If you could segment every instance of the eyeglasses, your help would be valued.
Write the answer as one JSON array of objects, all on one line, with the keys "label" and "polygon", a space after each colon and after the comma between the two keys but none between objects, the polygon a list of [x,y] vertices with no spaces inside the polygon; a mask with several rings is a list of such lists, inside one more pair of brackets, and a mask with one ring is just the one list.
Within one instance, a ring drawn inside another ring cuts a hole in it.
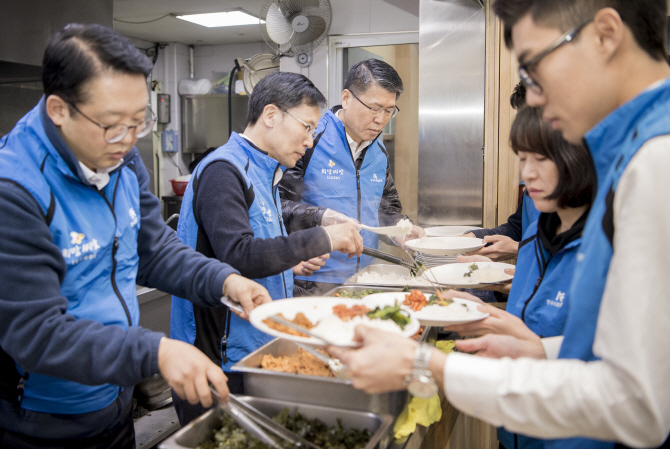
[{"label": "eyeglasses", "polygon": [[371,116],[378,116],[383,113],[385,119],[389,119],[395,117],[400,110],[396,105],[392,108],[385,109],[381,108],[372,108],[366,104],[356,96],[353,92],[349,90],[350,93],[364,106],[369,109]]},{"label": "eyeglasses", "polygon": [[304,126],[305,126],[305,134],[307,137],[311,137],[313,139],[315,138],[317,133],[315,129],[313,127],[302,120],[296,117],[287,110],[281,107],[277,106],[279,110],[286,113],[292,117]]},{"label": "eyeglasses", "polygon": [[104,139],[109,143],[116,143],[122,140],[127,134],[130,129],[134,129],[134,134],[137,139],[148,135],[157,119],[153,111],[148,106],[146,111],[151,113],[151,119],[146,119],[134,126],[129,126],[122,124],[109,125],[107,126],[101,124],[89,117],[78,109],[72,102],[66,102],[80,114],[88,120],[104,130]]},{"label": "eyeglasses", "polygon": [[573,28],[564,34],[548,47],[532,59],[525,63],[520,63],[518,69],[519,76],[522,82],[527,88],[532,89],[540,95],[542,92],[542,87],[534,80],[530,74],[542,59],[549,54],[563,45],[572,41],[586,25],[587,25],[594,19],[590,19]]}]

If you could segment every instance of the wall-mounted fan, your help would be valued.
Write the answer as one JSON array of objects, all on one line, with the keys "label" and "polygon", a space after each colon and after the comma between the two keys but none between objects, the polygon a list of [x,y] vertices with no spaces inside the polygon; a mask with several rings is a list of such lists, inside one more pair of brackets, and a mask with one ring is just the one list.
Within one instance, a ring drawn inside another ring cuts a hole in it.
[{"label": "wall-mounted fan", "polygon": [[331,23],[332,15],[331,7],[328,0],[267,0],[261,9],[260,18],[265,23],[261,25],[263,36],[267,43],[279,54],[295,55],[297,63],[304,68],[312,63],[312,50],[326,38]]}]

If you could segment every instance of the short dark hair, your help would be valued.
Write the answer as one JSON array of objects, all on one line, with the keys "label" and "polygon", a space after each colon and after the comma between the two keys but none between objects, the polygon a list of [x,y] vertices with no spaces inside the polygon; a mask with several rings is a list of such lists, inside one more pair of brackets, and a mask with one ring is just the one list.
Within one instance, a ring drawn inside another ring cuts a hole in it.
[{"label": "short dark hair", "polygon": [[396,95],[396,101],[404,91],[403,82],[395,69],[387,63],[377,59],[371,58],[358,62],[352,66],[348,74],[343,87],[356,95],[364,94],[372,84],[376,84],[387,91]]},{"label": "short dark hair", "polygon": [[300,74],[289,72],[275,72],[261,79],[254,87],[251,95],[249,99],[247,121],[247,125],[254,126],[261,116],[265,107],[270,104],[274,104],[278,107],[286,110],[304,104],[314,107],[326,107],[327,103],[325,98],[309,79]]},{"label": "short dark hair", "polygon": [[73,105],[87,101],[83,87],[87,82],[106,70],[127,74],[141,74],[147,78],[151,72],[152,65],[148,58],[129,42],[126,38],[109,28],[98,24],[72,24],[68,25],[52,36],[45,51],[42,66],[42,78],[45,96],[57,95]]},{"label": "short dark hair", "polygon": [[560,131],[552,129],[550,124],[542,119],[541,109],[523,106],[517,113],[512,125],[510,136],[511,146],[516,155],[519,151],[536,153],[549,158],[556,164],[559,175],[559,180],[556,189],[546,198],[558,200],[558,206],[562,208],[571,207],[578,207],[592,204],[595,192],[596,176],[593,161],[588,151],[584,146],[571,144],[564,139]]},{"label": "short dark hair", "polygon": [[630,29],[638,45],[655,60],[666,60],[667,7],[666,0],[496,0],[493,6],[495,13],[500,17],[504,24],[504,35],[507,48],[512,48],[511,29],[523,17],[529,13],[535,23],[545,26],[557,27],[564,32],[594,17],[598,10],[608,7],[615,9],[623,21]]}]

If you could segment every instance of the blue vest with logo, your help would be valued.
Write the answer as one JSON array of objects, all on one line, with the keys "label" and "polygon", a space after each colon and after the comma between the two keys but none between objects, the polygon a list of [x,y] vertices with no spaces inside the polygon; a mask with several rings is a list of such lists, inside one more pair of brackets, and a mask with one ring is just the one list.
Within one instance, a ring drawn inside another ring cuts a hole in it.
[{"label": "blue vest with logo", "polygon": [[[512,314],[522,319],[531,330],[541,337],[562,336],[571,301],[569,293],[581,241],[581,237],[573,240],[551,257],[538,237],[538,221],[534,221],[527,228],[522,241],[526,243],[519,248],[516,271],[506,310]],[[507,449],[540,449],[545,447],[546,440],[511,433],[503,428],[498,428],[498,440]],[[605,448],[612,447],[611,443],[605,443],[582,439],[560,440],[563,447]]]},{"label": "blue vest with logo", "polygon": [[[35,198],[47,218],[54,244],[59,248],[67,266],[67,272],[61,283],[61,294],[69,300],[66,313],[78,320],[84,319],[125,328],[139,324],[139,307],[136,294],[136,280],[138,268],[137,241],[140,213],[139,184],[131,162],[112,172],[107,186],[101,191],[84,184],[52,145],[44,130],[44,97],[37,106],[14,127],[22,132],[10,132],[0,155],[0,177],[16,182]],[[81,414],[103,409],[118,397],[120,386],[108,384],[91,386],[36,373],[28,373],[21,407],[32,411],[63,414]],[[26,374],[18,364],[16,369],[22,374]]]},{"label": "blue vest with logo", "polygon": [[[183,242],[195,249],[197,241],[198,227],[193,212],[193,188],[194,180],[199,178],[205,167],[213,161],[222,160],[230,162],[237,168],[244,179],[248,188],[253,188],[255,196],[247,215],[255,238],[273,238],[287,235],[281,216],[281,204],[277,187],[273,186],[274,176],[279,163],[264,153],[254,148],[240,135],[233,132],[228,142],[204,158],[195,169],[192,180],[188,185],[183,198],[177,234]],[[223,371],[230,371],[232,365],[257,348],[270,341],[272,337],[256,329],[248,322],[232,314],[228,331],[227,350],[227,361],[222,365]],[[171,308],[171,337],[191,344],[195,342],[196,328],[192,303],[182,298],[173,296]],[[293,291],[293,281],[292,268],[281,273],[254,280],[265,287],[274,300],[292,297]],[[201,192],[198,194],[225,194],[225,192]]]},{"label": "blue vest with logo", "polygon": [[[616,109],[586,134],[585,141],[594,161],[598,182],[598,190],[583,233],[583,242],[580,248],[570,293],[573,304],[580,305],[569,310],[559,358],[593,361],[598,359],[592,352],[601,301],[613,252],[613,237],[615,230],[613,220],[613,199],[621,176],[631,159],[646,142],[655,137],[670,134],[670,78],[658,85],[643,92],[635,98]],[[545,445],[549,449],[566,447],[562,440],[547,441]],[[609,447],[615,447],[612,442]]]},{"label": "blue vest with logo", "polygon": [[[356,219],[364,225],[379,226],[378,213],[386,179],[388,157],[382,142],[376,139],[371,143],[358,170],[353,159],[347,139],[344,124],[329,109],[320,120],[316,131],[318,142],[303,177],[304,187],[302,198],[303,203],[331,209]],[[341,284],[358,270],[370,264],[374,258],[364,255],[360,258],[349,259],[347,255],[337,252],[333,252],[322,268],[309,277],[296,277],[309,281]],[[377,248],[378,238],[376,234],[363,229],[362,235],[365,247]]]}]

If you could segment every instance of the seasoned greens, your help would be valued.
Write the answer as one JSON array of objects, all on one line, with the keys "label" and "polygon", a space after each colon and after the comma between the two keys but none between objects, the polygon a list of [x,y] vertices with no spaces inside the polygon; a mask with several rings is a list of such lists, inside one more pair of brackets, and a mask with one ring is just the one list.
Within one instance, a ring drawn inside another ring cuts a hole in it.
[{"label": "seasoned greens", "polygon": [[366,296],[377,293],[381,293],[383,291],[379,290],[370,289],[366,289],[359,292],[346,292],[335,293],[335,295],[333,296],[340,297],[344,297],[348,298],[361,299]]},{"label": "seasoned greens", "polygon": [[[345,429],[339,420],[337,426],[329,427],[319,420],[307,418],[298,413],[291,415],[288,408],[284,408],[273,420],[309,441],[324,449],[363,449],[371,437],[369,430]],[[212,439],[199,445],[197,449],[266,449],[268,446],[254,439],[238,426],[231,417],[223,414],[221,428],[217,430]],[[294,447],[285,441],[277,441],[282,448],[289,449]]]}]

